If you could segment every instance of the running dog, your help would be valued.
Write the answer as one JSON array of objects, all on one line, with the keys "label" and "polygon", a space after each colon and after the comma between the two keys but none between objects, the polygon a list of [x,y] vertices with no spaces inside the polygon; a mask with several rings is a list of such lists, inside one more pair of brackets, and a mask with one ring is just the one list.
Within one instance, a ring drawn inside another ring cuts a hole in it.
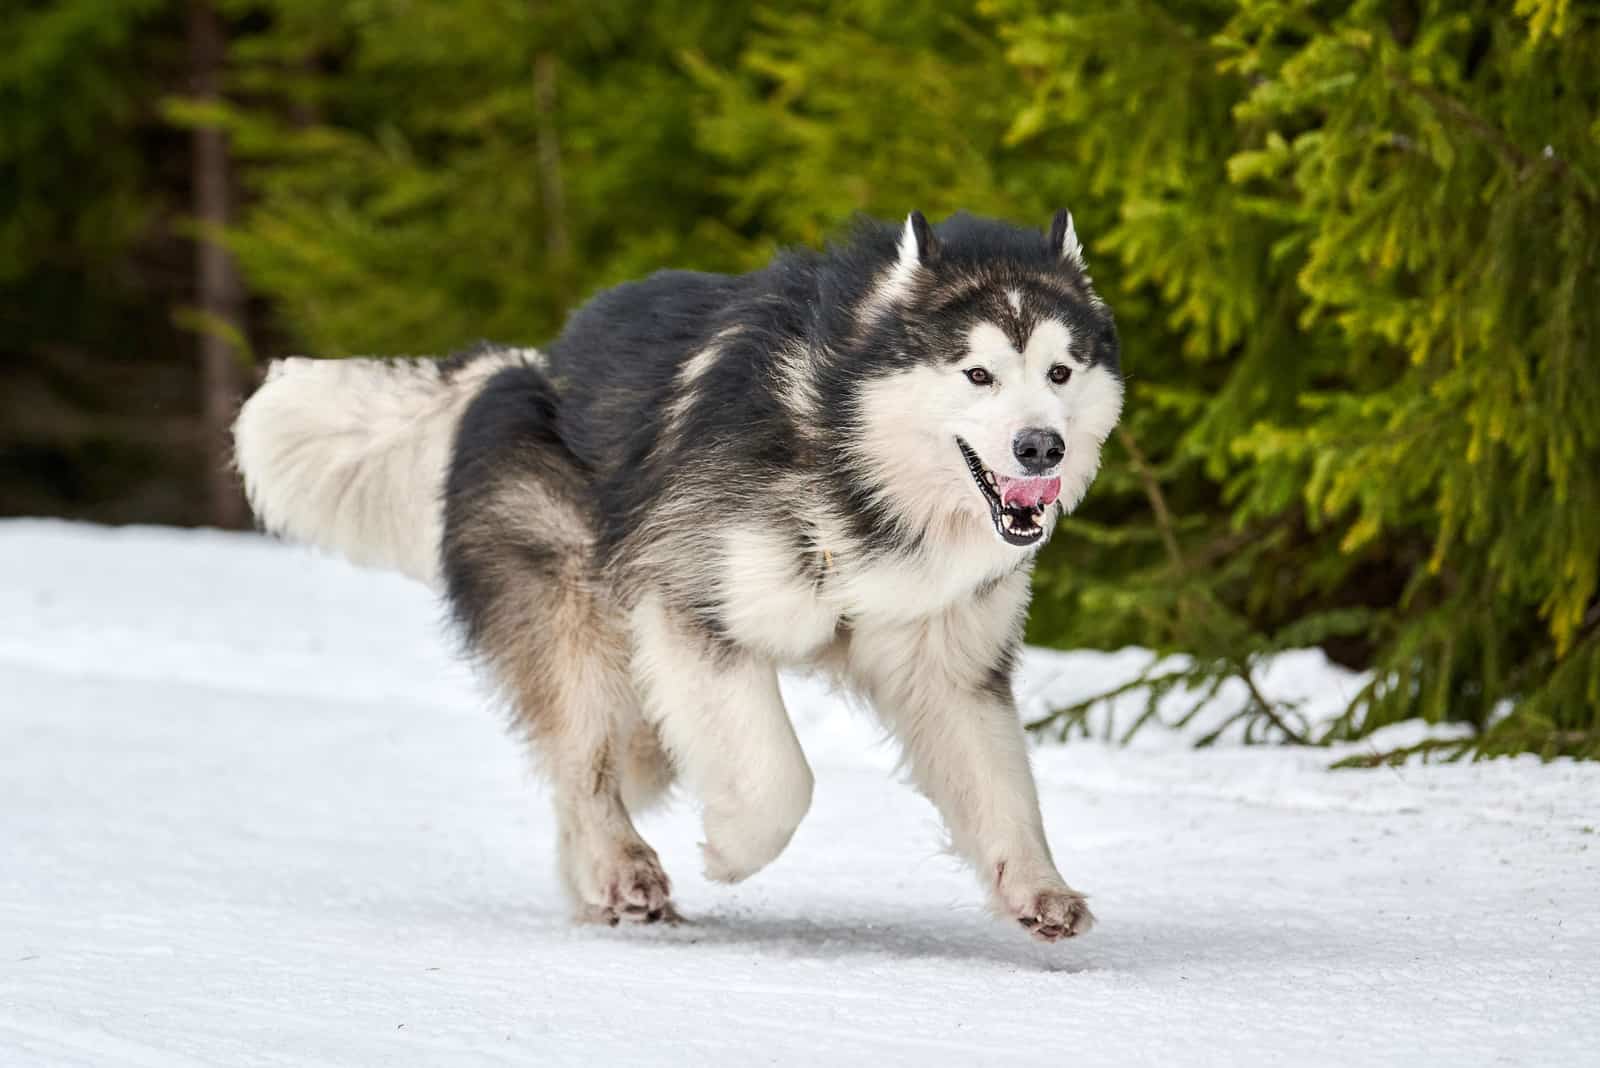
[{"label": "running dog", "polygon": [[276,364],[234,425],[237,465],[264,528],[426,581],[444,594],[470,648],[499,685],[555,786],[562,878],[580,918],[613,923],[671,919],[670,880],[629,817],[680,781],[703,807],[705,875],[731,884],[758,872],[782,852],[810,805],[814,780],[779,693],[780,668],[822,669],[868,701],[901,745],[911,778],[942,814],[953,850],[975,868],[994,911],[1047,942],[1084,933],[1094,921],[1083,897],[1060,876],[1048,847],[1012,686],[1037,551],[1090,487],[1123,400],[1114,317],[1093,290],[1070,214],[1061,211],[1046,232],[958,214],[934,228],[917,212],[899,226],[863,222],[827,251],[784,251],[766,268],[738,276],[668,271],[603,292],[581,307],[544,351],[489,347],[445,360],[290,359]]}]

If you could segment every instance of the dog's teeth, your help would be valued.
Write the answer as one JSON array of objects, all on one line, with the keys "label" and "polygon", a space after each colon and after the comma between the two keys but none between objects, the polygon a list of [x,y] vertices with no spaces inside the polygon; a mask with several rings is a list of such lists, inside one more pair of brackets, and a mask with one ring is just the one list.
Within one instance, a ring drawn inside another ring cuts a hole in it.
[{"label": "dog's teeth", "polygon": [[997,485],[996,476],[990,471],[985,470],[983,474],[986,482],[989,486],[993,487]]}]

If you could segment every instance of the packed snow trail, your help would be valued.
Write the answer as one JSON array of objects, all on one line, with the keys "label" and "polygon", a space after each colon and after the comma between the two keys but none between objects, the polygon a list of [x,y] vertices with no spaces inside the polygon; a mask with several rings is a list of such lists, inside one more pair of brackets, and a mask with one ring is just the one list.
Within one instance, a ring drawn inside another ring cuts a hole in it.
[{"label": "packed snow trail", "polygon": [[[942,855],[932,808],[898,782],[870,721],[808,679],[785,684],[817,776],[816,805],[784,857],[734,889],[708,885],[697,874],[697,818],[686,800],[640,821],[666,862],[688,923],[676,928],[573,928],[557,888],[550,804],[440,624],[442,612],[421,587],[249,536],[22,522],[0,523],[0,1064],[819,1064],[1595,1064],[1600,1038],[1600,767],[1528,761],[1327,773],[1328,753],[1232,747],[1199,752],[1151,740],[1124,751],[1082,741],[1036,752],[1046,819],[1065,875],[1091,894],[1100,925],[1084,939],[1046,948],[985,914],[974,878]],[[1031,653],[1018,688],[1038,707],[1126,675],[1138,656]],[[1350,681],[1307,655],[1274,665],[1275,685],[1317,695]]]}]

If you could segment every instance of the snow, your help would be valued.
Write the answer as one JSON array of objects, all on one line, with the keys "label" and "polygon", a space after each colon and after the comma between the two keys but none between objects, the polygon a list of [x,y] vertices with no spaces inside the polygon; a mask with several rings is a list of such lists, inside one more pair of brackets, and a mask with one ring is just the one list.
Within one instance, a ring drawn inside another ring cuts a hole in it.
[{"label": "snow", "polygon": [[[1302,1064],[1594,1064],[1600,1035],[1600,766],[1520,760],[1328,772],[1329,752],[1226,745],[1194,752],[1154,733],[1123,749],[1082,741],[1040,747],[1036,760],[1047,821],[1067,878],[1092,894],[1100,924],[1087,938],[1047,948],[985,914],[973,878],[940,853],[932,808],[892,778],[893,757],[868,720],[811,679],[785,683],[818,778],[815,807],[788,851],[772,868],[733,890],[704,883],[696,869],[694,808],[685,801],[640,821],[676,880],[683,927],[616,929],[569,926],[557,888],[548,802],[443,629],[440,609],[420,587],[250,536],[17,521],[0,524],[0,1064],[100,1065],[457,1063]],[[1018,689],[1036,708],[1131,676],[1149,655],[1030,652]],[[1272,688],[1332,704],[1357,681],[1308,653],[1267,666]]]}]

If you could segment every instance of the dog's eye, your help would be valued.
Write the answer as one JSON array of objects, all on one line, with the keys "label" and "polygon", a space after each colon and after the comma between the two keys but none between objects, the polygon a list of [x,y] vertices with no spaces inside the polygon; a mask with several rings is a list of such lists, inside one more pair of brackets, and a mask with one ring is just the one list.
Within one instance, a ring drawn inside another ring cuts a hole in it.
[{"label": "dog's eye", "polygon": [[1048,374],[1049,380],[1055,384],[1064,384],[1070,379],[1072,372],[1070,368],[1065,365],[1060,364],[1056,364],[1049,369]]},{"label": "dog's eye", "polygon": [[993,378],[990,372],[982,367],[973,367],[964,371],[965,376],[973,384],[979,386],[985,386],[993,383]]}]

